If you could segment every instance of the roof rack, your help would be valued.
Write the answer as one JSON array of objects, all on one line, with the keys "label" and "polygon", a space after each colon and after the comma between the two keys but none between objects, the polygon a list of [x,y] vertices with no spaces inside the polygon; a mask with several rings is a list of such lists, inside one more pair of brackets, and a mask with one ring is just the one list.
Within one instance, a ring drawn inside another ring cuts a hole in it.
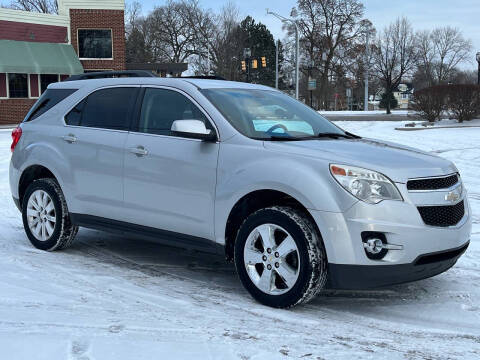
[{"label": "roof rack", "polygon": [[220,76],[214,75],[208,75],[202,76],[198,75],[196,76],[181,76],[181,78],[201,79],[218,80],[226,80],[226,79]]},{"label": "roof rack", "polygon": [[151,71],[141,70],[128,70],[124,71],[113,71],[91,72],[85,73],[71,76],[64,81],[84,80],[93,79],[108,78],[129,77],[157,77]]}]

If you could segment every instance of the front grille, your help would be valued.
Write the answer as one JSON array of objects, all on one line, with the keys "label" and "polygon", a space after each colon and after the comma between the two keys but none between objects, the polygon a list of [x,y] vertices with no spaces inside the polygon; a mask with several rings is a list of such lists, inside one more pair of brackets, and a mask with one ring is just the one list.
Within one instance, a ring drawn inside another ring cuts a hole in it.
[{"label": "front grille", "polygon": [[409,180],[407,183],[407,190],[433,190],[444,189],[449,188],[454,185],[460,180],[457,174],[453,174],[445,177],[439,177],[420,179]]},{"label": "front grille", "polygon": [[419,206],[418,210],[425,224],[433,226],[443,227],[452,226],[458,224],[465,214],[464,202],[463,200],[456,205],[442,206]]}]

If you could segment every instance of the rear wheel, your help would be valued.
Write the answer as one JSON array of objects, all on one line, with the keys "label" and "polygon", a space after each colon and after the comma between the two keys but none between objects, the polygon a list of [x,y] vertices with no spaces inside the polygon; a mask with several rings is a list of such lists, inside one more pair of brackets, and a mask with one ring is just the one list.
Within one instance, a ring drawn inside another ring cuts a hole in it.
[{"label": "rear wheel", "polygon": [[287,207],[273,207],[259,210],[248,217],[239,229],[235,245],[235,262],[238,274],[244,286],[254,298],[265,305],[281,308],[287,308],[310,300],[324,287],[327,276],[327,261],[322,240],[311,222],[305,215],[298,211]]},{"label": "rear wheel", "polygon": [[68,247],[73,240],[79,228],[72,224],[69,215],[65,199],[59,185],[56,180],[49,178],[44,178],[32,182],[26,190],[22,206],[22,215],[25,231],[31,243],[37,248],[44,250],[50,251],[62,249]]}]

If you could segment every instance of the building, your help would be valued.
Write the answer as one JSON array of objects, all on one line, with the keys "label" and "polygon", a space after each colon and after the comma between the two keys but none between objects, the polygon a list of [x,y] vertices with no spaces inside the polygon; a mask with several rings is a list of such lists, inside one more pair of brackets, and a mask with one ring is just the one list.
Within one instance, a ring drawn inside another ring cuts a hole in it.
[{"label": "building", "polygon": [[126,68],[125,57],[124,0],[58,0],[58,14],[44,14],[0,8],[0,124],[12,124],[20,122],[33,104],[50,83],[60,81],[71,75],[89,71],[122,70]]},{"label": "building", "polygon": [[398,108],[401,109],[409,109],[411,104],[411,100],[413,99],[413,94],[414,90],[412,84],[410,83],[401,83],[393,92],[393,94],[396,99],[398,103]]}]

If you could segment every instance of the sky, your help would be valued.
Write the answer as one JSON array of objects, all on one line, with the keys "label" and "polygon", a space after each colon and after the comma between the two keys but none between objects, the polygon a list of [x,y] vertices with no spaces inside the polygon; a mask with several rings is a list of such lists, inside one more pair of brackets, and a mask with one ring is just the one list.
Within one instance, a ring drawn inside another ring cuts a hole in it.
[{"label": "sky", "polygon": [[[401,0],[397,1],[387,0],[363,0],[366,10],[364,16],[372,21],[377,30],[381,29],[400,16],[406,16],[412,23],[415,30],[431,29],[435,27],[447,25],[460,28],[466,38],[471,39],[473,44],[472,59],[471,64],[464,64],[464,68],[476,69],[475,53],[480,50],[480,0]],[[273,17],[266,15],[266,7],[284,16],[289,16],[290,11],[297,3],[293,0],[231,0],[240,10],[242,16],[251,15],[258,21],[263,23],[268,27],[275,37],[282,39],[284,35],[280,21]],[[200,0],[203,7],[215,10],[221,8],[229,0]],[[155,7],[164,4],[166,0],[142,0],[143,13],[147,13]]]}]

